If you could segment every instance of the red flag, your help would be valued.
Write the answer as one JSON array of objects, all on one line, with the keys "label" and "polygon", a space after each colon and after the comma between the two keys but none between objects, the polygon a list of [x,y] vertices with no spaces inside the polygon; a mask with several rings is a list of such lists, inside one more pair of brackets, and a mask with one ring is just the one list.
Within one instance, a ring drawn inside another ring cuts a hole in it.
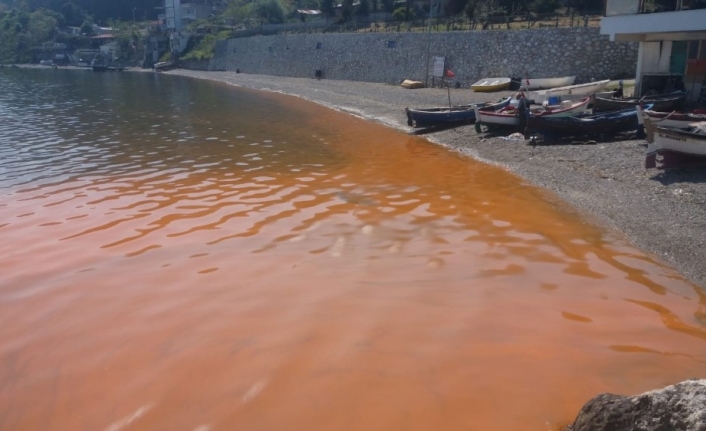
[{"label": "red flag", "polygon": [[448,78],[452,78],[456,76],[455,75],[450,69],[445,69],[444,73],[444,77]]}]

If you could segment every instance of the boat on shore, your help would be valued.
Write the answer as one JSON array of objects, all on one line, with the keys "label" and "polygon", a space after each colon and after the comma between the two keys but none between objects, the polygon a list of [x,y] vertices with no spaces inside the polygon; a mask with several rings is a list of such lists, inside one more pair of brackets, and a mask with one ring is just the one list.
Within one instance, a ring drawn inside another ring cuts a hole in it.
[{"label": "boat on shore", "polygon": [[568,77],[546,78],[528,78],[522,79],[521,83],[521,87],[527,90],[533,90],[548,89],[567,86],[573,85],[573,84],[577,76],[566,76]]},{"label": "boat on shore", "polygon": [[530,116],[527,120],[527,125],[525,131],[526,136],[535,134],[540,136],[547,142],[558,138],[594,136],[601,135],[611,135],[640,130],[639,113],[635,108],[629,108],[625,110],[594,114],[582,114],[567,117],[541,116]]},{"label": "boat on shore", "polygon": [[405,108],[407,119],[407,124],[411,127],[430,127],[455,123],[469,123],[475,121],[476,117],[475,112],[475,108],[482,109],[497,110],[501,109],[509,104],[511,97],[508,97],[498,102],[482,102],[450,107],[420,108]]},{"label": "boat on shore", "polygon": [[471,85],[471,90],[478,92],[489,92],[498,91],[506,89],[510,86],[511,80],[510,78],[484,78],[476,82]]},{"label": "boat on shore", "polygon": [[659,112],[651,109],[638,106],[637,110],[643,118],[648,117],[653,124],[661,126],[683,128],[687,128],[692,123],[706,121],[706,110],[702,110],[693,112],[682,112],[678,111],[666,112]]},{"label": "boat on shore", "polygon": [[592,82],[548,89],[530,92],[528,97],[538,103],[550,102],[553,97],[570,95],[573,96],[586,96],[603,90],[611,80],[601,80]]},{"label": "boat on shore", "polygon": [[480,133],[482,124],[491,127],[497,126],[514,127],[520,127],[526,122],[527,118],[532,116],[541,117],[545,116],[558,117],[571,116],[585,112],[591,99],[587,97],[582,100],[574,102],[568,101],[564,102],[560,105],[553,105],[532,107],[528,105],[527,99],[523,97],[516,98],[506,107],[496,111],[476,109],[476,131]]},{"label": "boat on shore", "polygon": [[676,110],[680,108],[686,98],[686,92],[680,91],[677,92],[645,96],[641,98],[634,97],[622,98],[616,98],[599,95],[594,95],[593,108],[593,112],[604,112],[624,109],[636,106],[642,103],[648,103],[653,105],[652,111],[668,112]]},{"label": "boat on shore", "polygon": [[688,128],[681,128],[662,126],[653,123],[647,116],[645,123],[648,144],[645,164],[645,168],[668,168],[685,165],[697,161],[706,162],[706,121],[691,124]]}]

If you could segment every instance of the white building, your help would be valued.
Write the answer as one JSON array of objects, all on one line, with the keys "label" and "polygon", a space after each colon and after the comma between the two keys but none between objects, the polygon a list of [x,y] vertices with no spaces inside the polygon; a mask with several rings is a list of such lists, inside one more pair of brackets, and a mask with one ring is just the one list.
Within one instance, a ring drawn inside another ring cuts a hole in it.
[{"label": "white building", "polygon": [[656,13],[643,13],[644,0],[607,0],[605,15],[601,21],[601,33],[609,36],[612,41],[639,41],[638,61],[636,72],[636,95],[640,96],[650,91],[665,92],[682,86],[689,94],[687,101],[706,104],[706,9],[689,9],[689,0],[679,0],[675,11]]}]

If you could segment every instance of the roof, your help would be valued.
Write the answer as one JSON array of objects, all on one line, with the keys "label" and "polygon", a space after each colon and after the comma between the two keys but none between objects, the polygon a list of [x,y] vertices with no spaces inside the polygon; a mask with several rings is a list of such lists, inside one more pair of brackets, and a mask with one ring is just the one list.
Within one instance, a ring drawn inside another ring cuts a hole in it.
[{"label": "roof", "polygon": [[115,38],[114,35],[110,34],[101,34],[103,35],[99,35],[91,37],[91,39],[113,39]]},{"label": "roof", "polygon": [[299,9],[301,10],[296,10],[297,13],[309,15],[318,15],[323,13],[319,10],[313,10]]}]

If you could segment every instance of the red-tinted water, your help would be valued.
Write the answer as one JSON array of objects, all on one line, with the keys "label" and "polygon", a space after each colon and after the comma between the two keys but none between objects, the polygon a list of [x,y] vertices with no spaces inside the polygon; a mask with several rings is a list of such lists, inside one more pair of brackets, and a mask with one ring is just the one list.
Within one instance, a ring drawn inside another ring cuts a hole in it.
[{"label": "red-tinted water", "polygon": [[583,403],[599,392],[636,393],[704,374],[706,367],[706,294],[628,244],[618,235],[593,226],[552,196],[497,168],[477,163],[422,140],[284,96],[265,95],[170,77],[133,76],[88,77],[81,87],[70,74],[5,75],[5,91],[21,95],[40,80],[44,85],[35,104],[16,98],[0,104],[0,115],[22,117],[26,129],[5,122],[0,139],[0,369],[0,430],[52,430],[552,430],[569,422]]}]

